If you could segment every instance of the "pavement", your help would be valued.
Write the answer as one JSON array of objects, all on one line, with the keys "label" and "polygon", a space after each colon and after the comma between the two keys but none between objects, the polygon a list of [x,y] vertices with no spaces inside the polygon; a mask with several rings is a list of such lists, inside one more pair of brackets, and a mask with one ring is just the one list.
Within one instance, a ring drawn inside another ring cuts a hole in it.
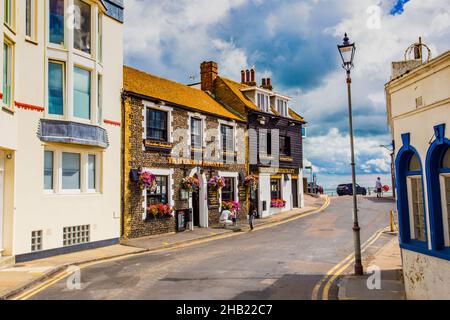
[{"label": "pavement", "polygon": [[[172,300],[307,300],[312,298],[312,291],[320,280],[353,252],[352,217],[352,200],[350,196],[332,200],[326,209],[316,213],[305,213],[295,218],[290,218],[268,225],[261,225],[253,232],[238,232],[211,237],[188,246],[175,246],[93,263],[80,266],[78,275],[65,272],[61,273],[14,297],[20,300]],[[375,233],[389,225],[389,211],[395,207],[395,202],[381,201],[359,197],[360,212],[361,238],[363,243],[371,242]],[[338,299],[338,286],[334,284],[326,289],[328,299]],[[364,257],[369,258],[372,252],[367,252]]]},{"label": "pavement", "polygon": [[[0,270],[0,300],[8,299],[34,287],[64,271],[71,267],[111,260],[123,257],[131,257],[135,255],[152,252],[159,252],[173,248],[180,248],[185,247],[210,240],[230,237],[234,235],[234,231],[217,228],[209,228],[203,229],[197,228],[193,231],[189,231],[182,233],[174,233],[124,241],[119,245],[117,245],[89,250],[42,259],[24,263],[17,264],[11,267]],[[305,207],[262,219],[258,219],[254,222],[255,230],[266,228],[282,223],[291,221],[318,210],[321,207],[328,201],[325,197],[317,198],[305,196]],[[248,225],[241,221],[240,227],[241,231],[249,231]]]},{"label": "pavement", "polygon": [[402,265],[401,256],[398,238],[398,233],[385,232],[381,236],[373,245],[368,248],[369,255],[363,264],[367,273],[363,276],[345,275],[340,280],[338,284],[339,290],[338,296],[339,300],[405,300],[406,298],[402,272]]}]

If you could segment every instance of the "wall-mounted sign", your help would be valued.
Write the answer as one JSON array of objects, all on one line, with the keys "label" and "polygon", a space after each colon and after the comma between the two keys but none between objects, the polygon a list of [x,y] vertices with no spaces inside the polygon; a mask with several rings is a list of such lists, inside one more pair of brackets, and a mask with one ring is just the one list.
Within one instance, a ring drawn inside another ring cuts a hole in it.
[{"label": "wall-mounted sign", "polygon": [[292,162],[295,160],[291,157],[285,157],[281,156],[280,159],[280,161],[288,162]]},{"label": "wall-mounted sign", "polygon": [[211,209],[216,209],[220,207],[219,198],[219,193],[215,190],[211,188],[209,188],[208,191],[208,207]]},{"label": "wall-mounted sign", "polygon": [[214,167],[221,168],[225,167],[225,164],[220,162],[216,162],[203,160],[199,160],[182,158],[172,157],[168,157],[167,160],[169,164],[182,165],[187,165],[205,167]]},{"label": "wall-mounted sign", "polygon": [[245,186],[239,186],[239,190],[237,191],[239,191],[238,196],[239,196],[239,200],[241,203],[246,201],[247,197],[247,190]]},{"label": "wall-mounted sign", "polygon": [[173,144],[171,143],[155,141],[146,139],[145,141],[144,139],[144,146],[147,148],[168,149],[172,149],[173,148]]},{"label": "wall-mounted sign", "polygon": [[299,173],[299,169],[278,168],[274,168],[260,167],[259,170],[260,173],[277,174],[297,174]]}]

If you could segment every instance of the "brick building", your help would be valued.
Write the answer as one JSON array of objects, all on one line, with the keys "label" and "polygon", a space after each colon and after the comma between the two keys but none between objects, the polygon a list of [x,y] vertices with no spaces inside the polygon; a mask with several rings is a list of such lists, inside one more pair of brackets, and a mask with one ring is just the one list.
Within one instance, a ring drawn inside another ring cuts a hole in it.
[{"label": "brick building", "polygon": [[[154,215],[148,208],[152,205],[165,204],[177,210],[193,209],[193,225],[200,227],[207,227],[218,223],[223,201],[235,201],[240,203],[238,219],[246,219],[248,192],[244,185],[244,180],[248,171],[246,160],[246,122],[235,112],[230,111],[204,91],[154,76],[129,67],[124,67],[124,87],[122,113],[122,162],[122,195],[122,238],[134,238],[177,231],[177,219],[169,216],[162,217]],[[149,172],[155,176],[156,186],[148,189],[140,187],[138,172]],[[198,189],[189,194],[182,186],[182,180],[188,177],[195,177],[199,183]],[[223,177],[226,185],[216,193],[208,184],[212,177]]]},{"label": "brick building", "polygon": [[256,177],[258,177],[259,185],[257,192],[253,193],[251,199],[252,208],[257,208],[259,216],[263,217],[298,208],[303,207],[303,178],[302,174],[303,162],[303,144],[302,129],[306,121],[290,107],[291,98],[287,96],[274,91],[270,78],[262,80],[261,86],[257,86],[255,70],[242,70],[240,83],[220,76],[217,63],[209,61],[201,64],[201,89],[212,94],[216,99],[236,112],[247,121],[249,151],[248,152],[249,172]]}]

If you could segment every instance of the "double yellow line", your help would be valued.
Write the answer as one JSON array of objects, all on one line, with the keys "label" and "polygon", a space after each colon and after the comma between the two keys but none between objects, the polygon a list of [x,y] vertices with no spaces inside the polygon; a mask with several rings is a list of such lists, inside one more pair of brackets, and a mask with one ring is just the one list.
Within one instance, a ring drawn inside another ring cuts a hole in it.
[{"label": "double yellow line", "polygon": [[[336,280],[348,267],[354,263],[355,259],[354,253],[352,253],[343,260],[338,264],[327,272],[327,273],[315,286],[312,293],[312,300],[319,300],[320,291],[323,287],[321,300],[329,300],[329,292],[331,287]],[[386,227],[379,230],[366,241],[363,245],[361,249],[361,253],[364,253],[371,245],[377,241],[384,232],[388,230],[389,227]]]},{"label": "double yellow line", "polygon": [[[227,233],[222,235],[181,244],[173,247],[157,249],[140,253],[127,255],[119,257],[102,260],[78,265],[79,270],[86,268],[90,266],[106,262],[110,262],[125,259],[131,256],[135,256],[165,252],[171,251],[209,242],[241,235],[246,233]],[[72,275],[75,272],[69,268],[59,273],[58,273],[35,287],[30,289],[11,299],[12,300],[27,300],[60,281]],[[280,221],[276,221],[256,228],[253,232],[259,231],[270,228],[304,218],[323,211],[330,205],[331,201],[329,197],[326,197],[325,201],[321,208],[302,215],[297,216]]]}]

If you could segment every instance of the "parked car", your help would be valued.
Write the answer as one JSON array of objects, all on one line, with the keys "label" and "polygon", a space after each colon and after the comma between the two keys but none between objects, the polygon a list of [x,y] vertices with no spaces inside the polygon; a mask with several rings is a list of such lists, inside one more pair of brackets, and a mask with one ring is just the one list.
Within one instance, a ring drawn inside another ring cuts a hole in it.
[{"label": "parked car", "polygon": [[[349,184],[342,184],[337,187],[337,192],[338,196],[353,195],[353,186],[350,182]],[[357,184],[356,186],[357,190],[357,194],[360,195],[366,196],[367,194],[367,189],[363,187],[362,187]]]}]

